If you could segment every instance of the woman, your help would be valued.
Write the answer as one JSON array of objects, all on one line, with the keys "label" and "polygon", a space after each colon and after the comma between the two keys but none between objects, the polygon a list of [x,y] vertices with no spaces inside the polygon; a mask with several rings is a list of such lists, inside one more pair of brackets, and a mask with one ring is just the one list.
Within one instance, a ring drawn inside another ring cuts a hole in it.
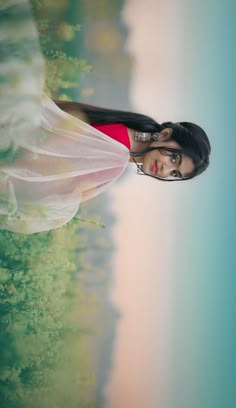
[{"label": "woman", "polygon": [[5,0],[0,6],[0,81],[1,85],[0,102],[0,228],[27,234],[58,228],[73,218],[78,211],[80,202],[90,199],[107,189],[124,171],[129,161],[137,163],[138,171],[149,176],[168,181],[189,179],[203,172],[209,164],[210,146],[206,134],[199,126],[186,122],[176,124],[169,122],[160,125],[153,120],[143,115],[97,108],[81,104],[58,101],[54,102],[44,94],[44,61],[38,41],[38,34],[32,16],[28,0]]},{"label": "woman", "polygon": [[160,125],[148,116],[140,114],[96,107],[76,102],[54,100],[58,107],[64,111],[70,113],[75,116],[81,117],[97,129],[123,143],[129,148],[131,159],[137,164],[136,160],[142,164],[138,166],[138,174],[144,174],[166,181],[188,180],[202,173],[209,166],[210,144],[206,134],[202,128],[192,123],[188,122],[175,123],[167,122]]}]

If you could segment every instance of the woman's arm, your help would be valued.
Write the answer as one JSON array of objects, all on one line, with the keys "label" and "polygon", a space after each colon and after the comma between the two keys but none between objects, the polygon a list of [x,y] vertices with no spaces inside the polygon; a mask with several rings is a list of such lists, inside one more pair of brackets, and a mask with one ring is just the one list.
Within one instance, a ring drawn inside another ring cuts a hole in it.
[{"label": "woman's arm", "polygon": [[60,109],[73,116],[89,124],[90,124],[89,120],[87,115],[78,108],[75,103],[68,101],[64,101],[53,99],[53,101]]}]

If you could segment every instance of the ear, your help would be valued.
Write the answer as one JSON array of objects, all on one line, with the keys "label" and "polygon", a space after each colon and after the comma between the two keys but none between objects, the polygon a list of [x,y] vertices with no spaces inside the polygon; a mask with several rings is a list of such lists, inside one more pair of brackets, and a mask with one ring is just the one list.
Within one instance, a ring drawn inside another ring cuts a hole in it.
[{"label": "ear", "polygon": [[170,139],[171,138],[172,130],[173,132],[172,128],[166,128],[164,129],[160,132],[161,136],[160,140],[162,141],[166,141]]}]

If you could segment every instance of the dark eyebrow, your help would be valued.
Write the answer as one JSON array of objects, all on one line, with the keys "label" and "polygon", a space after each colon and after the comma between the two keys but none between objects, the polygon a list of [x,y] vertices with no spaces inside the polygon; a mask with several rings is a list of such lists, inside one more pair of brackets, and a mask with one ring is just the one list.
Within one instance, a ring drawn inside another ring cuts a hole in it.
[{"label": "dark eyebrow", "polygon": [[[179,167],[181,165],[182,161],[182,154],[179,154]],[[183,178],[182,174],[181,174],[178,170],[179,178]]]}]

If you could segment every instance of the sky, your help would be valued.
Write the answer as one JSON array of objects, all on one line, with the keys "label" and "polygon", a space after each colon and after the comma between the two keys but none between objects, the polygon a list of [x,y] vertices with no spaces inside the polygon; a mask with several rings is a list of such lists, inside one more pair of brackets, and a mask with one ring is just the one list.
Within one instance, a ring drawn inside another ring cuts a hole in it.
[{"label": "sky", "polygon": [[162,0],[127,0],[122,16],[129,30],[126,48],[133,60],[130,100],[134,110],[148,114],[159,121],[192,121],[203,127],[209,136],[212,145],[211,162],[209,169],[201,176],[191,181],[180,183],[164,183],[136,175],[135,165],[130,164],[127,176],[113,186],[111,193],[118,220],[114,233],[116,252],[114,256],[115,282],[111,295],[112,300],[124,314],[118,326],[118,334],[114,352],[112,376],[106,390],[107,408],[127,407],[132,408],[189,408],[234,407],[236,403],[234,382],[235,378],[235,283],[236,260],[235,217],[236,192],[233,176],[236,170],[234,156],[236,142],[233,133],[233,120],[235,116],[235,58],[233,25],[235,9],[232,1],[194,0]]}]

